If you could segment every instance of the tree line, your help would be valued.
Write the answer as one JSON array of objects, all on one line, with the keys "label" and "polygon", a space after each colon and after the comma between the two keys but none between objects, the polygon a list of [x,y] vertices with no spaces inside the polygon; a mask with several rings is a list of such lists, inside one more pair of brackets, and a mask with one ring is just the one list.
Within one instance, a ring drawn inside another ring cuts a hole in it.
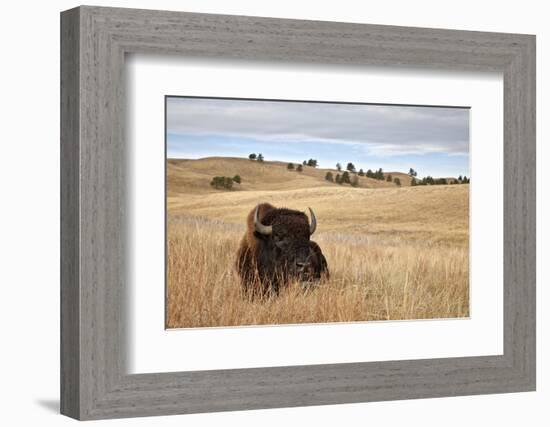
[{"label": "tree line", "polygon": [[[338,173],[334,176],[332,172],[328,171],[325,175],[325,180],[336,183],[341,185],[345,184],[349,184],[353,187],[359,187],[359,180],[358,176],[364,176],[365,174],[358,173],[357,175],[350,175],[349,171],[342,171],[342,174],[338,174]],[[398,186],[401,186],[401,180],[397,177],[393,178],[390,173],[386,178],[386,181],[391,182]]]},{"label": "tree line", "polygon": [[[361,169],[357,172],[355,165],[350,161],[346,166],[346,170],[342,171],[342,165],[339,163],[336,164],[336,169],[340,172],[335,175],[332,172],[328,171],[325,176],[325,180],[336,183],[341,185],[348,184],[354,187],[359,187],[359,180],[357,176],[364,176],[375,179],[381,180],[385,180],[389,182],[394,182],[397,186],[401,186],[401,182],[399,178],[393,178],[391,174],[387,175],[384,174],[382,168],[380,168],[374,172],[369,168],[366,173]],[[303,166],[307,166],[316,168],[318,165],[318,160],[310,158],[309,160],[305,160],[300,164],[294,165],[294,163],[287,163],[287,170],[291,171],[303,172]]]},{"label": "tree line", "polygon": [[435,179],[430,176],[425,177],[421,179],[417,179],[414,177],[412,177],[411,186],[432,185],[441,185],[464,184],[469,184],[471,179],[465,176],[464,177],[460,175],[458,178],[451,178],[449,179],[445,178],[441,178]]},{"label": "tree line", "polygon": [[287,168],[289,170],[295,170],[299,172],[303,172],[303,166],[307,166],[316,168],[318,165],[318,161],[315,159],[311,159],[306,160],[303,161],[302,164],[297,164],[295,167],[293,163],[288,163]]},{"label": "tree line", "polygon": [[[358,176],[391,182],[398,186],[402,186],[399,177],[394,177],[390,174],[385,175],[381,167],[374,171],[369,168],[366,172],[361,168],[357,171],[355,166],[352,162],[348,162],[344,171],[342,164],[338,162],[335,166],[338,172],[335,176],[331,171],[326,173],[325,180],[339,184],[348,184],[355,187],[359,186],[359,181]],[[411,186],[430,185],[465,184],[470,184],[470,178],[461,175],[457,178],[450,179],[442,178],[435,178],[428,176],[421,179],[417,178],[418,173],[415,169],[410,168],[408,174],[411,178]],[[318,167],[318,160],[311,158],[307,160],[303,160],[302,164],[287,163],[287,169],[290,171],[302,172],[304,166],[312,167],[314,168]],[[263,162],[264,158],[262,154],[251,153],[248,158],[253,161]]]}]

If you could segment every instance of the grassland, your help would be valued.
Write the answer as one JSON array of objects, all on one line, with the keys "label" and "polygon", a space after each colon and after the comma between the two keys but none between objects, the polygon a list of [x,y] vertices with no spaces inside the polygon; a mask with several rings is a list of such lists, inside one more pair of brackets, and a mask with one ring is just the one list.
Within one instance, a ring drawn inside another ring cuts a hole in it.
[{"label": "grassland", "polygon": [[[359,189],[333,184],[324,180],[325,170],[306,167],[302,173],[286,170],[286,163],[272,162],[257,163],[245,159],[212,158],[197,160],[169,160],[167,170],[168,241],[167,254],[167,328],[192,327],[405,319],[464,317],[469,315],[468,205],[470,185],[410,186],[408,175],[391,172],[403,182],[402,188],[388,182],[360,177]],[[329,264],[331,278],[306,292],[294,283],[278,297],[262,301],[250,301],[242,297],[238,278],[234,270],[235,253],[245,229],[246,214],[261,201],[301,210],[313,207],[318,220],[318,230],[312,238],[320,244]],[[239,174],[244,182],[231,191],[215,190],[208,185],[212,176]]]}]

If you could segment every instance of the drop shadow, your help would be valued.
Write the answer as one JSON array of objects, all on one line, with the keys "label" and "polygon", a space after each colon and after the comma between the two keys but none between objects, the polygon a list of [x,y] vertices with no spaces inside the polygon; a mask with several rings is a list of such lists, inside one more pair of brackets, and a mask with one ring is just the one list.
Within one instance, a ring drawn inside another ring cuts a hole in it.
[{"label": "drop shadow", "polygon": [[38,399],[34,402],[43,408],[51,412],[58,414],[60,413],[60,403],[58,399]]}]

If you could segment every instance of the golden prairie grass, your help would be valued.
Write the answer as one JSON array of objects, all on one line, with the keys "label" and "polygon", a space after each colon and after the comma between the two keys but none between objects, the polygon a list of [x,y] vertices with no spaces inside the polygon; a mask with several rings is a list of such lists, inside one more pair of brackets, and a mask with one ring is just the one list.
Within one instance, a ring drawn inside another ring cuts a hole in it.
[{"label": "golden prairie grass", "polygon": [[[469,313],[468,185],[389,188],[376,189],[324,186],[320,183],[317,187],[265,191],[257,190],[187,194],[173,185],[168,200],[167,253],[167,328],[302,323],[310,323],[467,317]],[[292,284],[277,297],[253,301],[243,298],[234,265],[237,248],[244,231],[246,214],[258,203],[263,201],[302,210],[311,205],[318,219],[318,229],[313,238],[321,247],[329,265],[330,278],[305,291],[298,284]]]},{"label": "golden prairie grass", "polygon": [[[217,175],[232,176],[239,174],[242,178],[242,184],[236,187],[240,190],[248,191],[252,190],[275,191],[292,189],[315,188],[323,186],[336,188],[340,185],[325,180],[325,174],[330,171],[335,177],[338,172],[334,169],[315,168],[305,166],[302,172],[287,170],[287,163],[275,161],[266,161],[261,163],[242,158],[224,157],[210,157],[201,159],[188,160],[184,159],[168,159],[167,163],[168,191],[169,195],[177,194],[181,191],[188,194],[204,194],[217,192],[208,185],[212,177]],[[358,176],[358,184],[360,188],[394,188],[396,184],[383,180],[378,180],[364,176]],[[411,179],[409,175],[398,172],[387,172],[395,178],[399,178],[403,186],[409,186]]]}]

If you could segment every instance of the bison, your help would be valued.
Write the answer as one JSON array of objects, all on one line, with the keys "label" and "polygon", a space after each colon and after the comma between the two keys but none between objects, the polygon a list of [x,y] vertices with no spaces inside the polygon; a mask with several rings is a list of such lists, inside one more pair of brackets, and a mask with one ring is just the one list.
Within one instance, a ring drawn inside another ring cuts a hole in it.
[{"label": "bison", "polygon": [[305,284],[310,284],[329,274],[326,260],[318,244],[309,239],[315,231],[317,223],[313,212],[310,207],[311,224],[304,212],[283,208],[277,208],[267,203],[258,204],[247,216],[247,230],[241,241],[237,256],[236,266],[245,295],[260,296],[277,295],[280,289],[287,285],[291,280],[298,280]]}]

